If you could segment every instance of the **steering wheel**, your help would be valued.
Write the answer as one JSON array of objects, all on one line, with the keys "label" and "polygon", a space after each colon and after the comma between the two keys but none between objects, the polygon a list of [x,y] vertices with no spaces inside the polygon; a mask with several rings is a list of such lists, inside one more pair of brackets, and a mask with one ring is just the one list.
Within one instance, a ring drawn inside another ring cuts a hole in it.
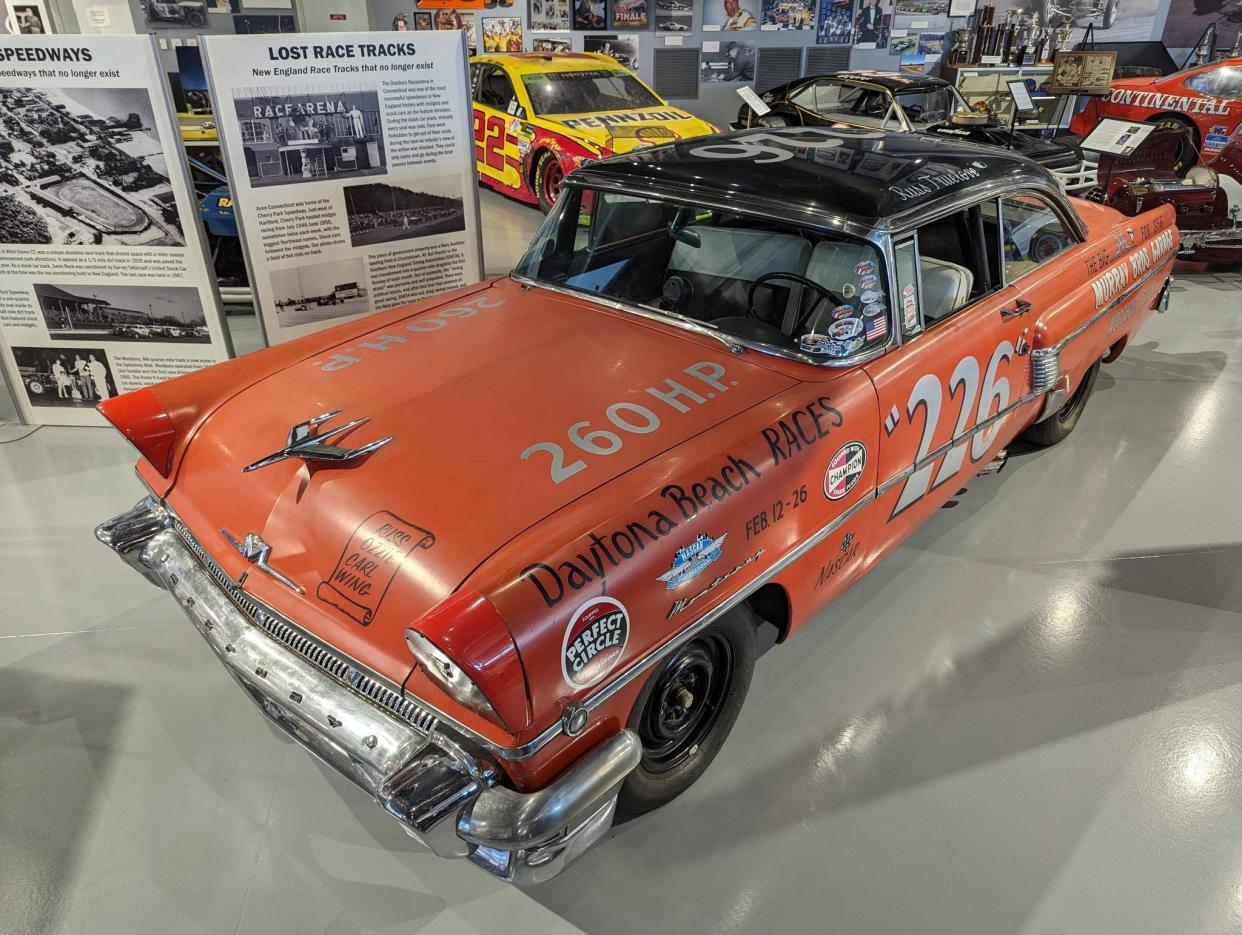
[{"label": "steering wheel", "polygon": [[905,105],[904,108],[905,112],[912,122],[920,119],[923,115],[923,108],[919,105]]},{"label": "steering wheel", "polygon": [[770,280],[783,279],[796,282],[813,290],[818,296],[805,314],[800,316],[795,322],[791,333],[796,333],[803,324],[811,318],[820,305],[826,298],[838,305],[843,304],[844,300],[820,284],[798,274],[783,272],[771,272],[762,275],[751,284],[747,297],[747,317],[762,321],[755,313],[754,300],[756,289]]}]

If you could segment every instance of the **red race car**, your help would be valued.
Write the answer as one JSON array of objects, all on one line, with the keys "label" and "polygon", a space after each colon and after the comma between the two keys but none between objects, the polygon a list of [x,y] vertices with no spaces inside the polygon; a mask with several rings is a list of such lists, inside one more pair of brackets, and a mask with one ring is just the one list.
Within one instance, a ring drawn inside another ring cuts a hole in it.
[{"label": "red race car", "polygon": [[1186,141],[1179,149],[1173,168],[1179,173],[1198,162],[1207,161],[1223,149],[1234,131],[1242,121],[1242,58],[1232,58],[1206,65],[1193,67],[1165,77],[1124,79],[1115,81],[1109,94],[1102,98],[1091,98],[1084,109],[1076,115],[1071,125],[1071,130],[1084,136],[1090,133],[1102,118],[1110,117],[1125,120],[1140,120],[1175,129],[1189,130]]}]

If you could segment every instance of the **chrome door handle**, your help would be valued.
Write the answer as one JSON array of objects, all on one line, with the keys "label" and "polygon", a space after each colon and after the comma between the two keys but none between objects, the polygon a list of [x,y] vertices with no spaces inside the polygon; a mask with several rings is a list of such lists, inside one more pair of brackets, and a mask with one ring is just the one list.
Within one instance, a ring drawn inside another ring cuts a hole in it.
[{"label": "chrome door handle", "polygon": [[1012,309],[1003,307],[1000,310],[1001,316],[1003,320],[1009,320],[1026,314],[1032,310],[1032,304],[1020,298],[1015,301],[1015,305]]}]

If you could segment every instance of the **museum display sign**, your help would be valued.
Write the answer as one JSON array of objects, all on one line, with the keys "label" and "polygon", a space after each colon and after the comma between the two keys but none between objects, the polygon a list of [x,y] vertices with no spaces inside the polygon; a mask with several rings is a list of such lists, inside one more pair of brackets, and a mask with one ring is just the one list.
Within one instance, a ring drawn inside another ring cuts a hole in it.
[{"label": "museum display sign", "polygon": [[291,36],[208,36],[203,43],[217,107],[219,129],[262,327],[269,343],[277,343],[364,314],[388,309],[479,280],[482,268],[464,32],[431,31],[395,38],[389,33],[300,34]]},{"label": "museum display sign", "polygon": [[153,40],[147,36],[0,36],[0,356],[23,421],[41,424],[102,425],[96,402],[225,359],[231,353],[198,220],[194,195],[179,152],[178,128],[167,98]]}]

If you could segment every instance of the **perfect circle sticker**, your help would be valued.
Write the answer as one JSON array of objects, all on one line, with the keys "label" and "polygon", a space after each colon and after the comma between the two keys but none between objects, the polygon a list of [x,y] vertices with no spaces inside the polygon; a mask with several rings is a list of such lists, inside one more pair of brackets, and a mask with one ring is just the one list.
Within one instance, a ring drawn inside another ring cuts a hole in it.
[{"label": "perfect circle sticker", "polygon": [[562,645],[562,673],[567,684],[574,689],[586,688],[599,682],[616,666],[626,646],[630,628],[628,614],[624,606],[613,598],[601,596],[589,600],[578,607],[567,626]]}]

